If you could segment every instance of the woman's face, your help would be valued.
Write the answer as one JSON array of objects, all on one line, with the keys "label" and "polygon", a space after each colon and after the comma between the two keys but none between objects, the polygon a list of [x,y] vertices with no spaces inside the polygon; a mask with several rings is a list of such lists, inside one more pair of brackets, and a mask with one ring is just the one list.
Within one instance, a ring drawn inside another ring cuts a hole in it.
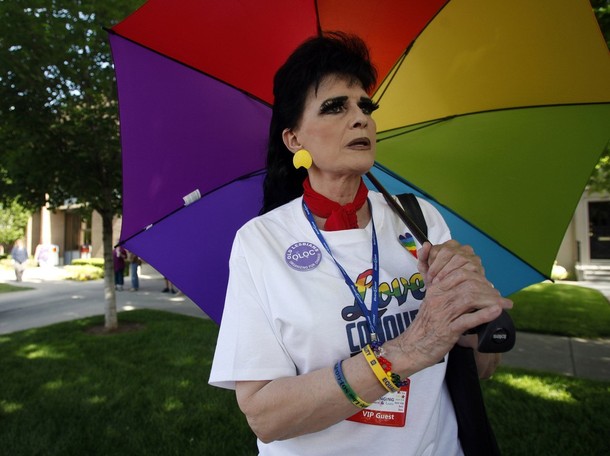
[{"label": "woman's face", "polygon": [[331,75],[322,79],[317,91],[312,87],[307,96],[303,114],[298,126],[294,130],[285,131],[285,140],[288,133],[288,146],[294,153],[300,145],[311,153],[313,160],[313,165],[308,172],[317,173],[326,178],[364,174],[371,168],[374,162],[376,147],[376,125],[371,116],[376,106],[357,82],[352,83],[345,77]]}]

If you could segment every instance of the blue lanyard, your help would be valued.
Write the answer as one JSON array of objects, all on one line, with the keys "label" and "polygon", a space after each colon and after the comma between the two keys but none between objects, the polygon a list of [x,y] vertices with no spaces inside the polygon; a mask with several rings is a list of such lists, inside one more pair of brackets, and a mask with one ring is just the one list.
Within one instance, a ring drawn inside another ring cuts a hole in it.
[{"label": "blue lanyard", "polygon": [[325,249],[330,255],[343,276],[346,283],[356,300],[362,312],[365,317],[369,328],[371,343],[377,342],[377,336],[376,332],[378,323],[379,291],[379,252],[375,226],[373,219],[372,206],[368,200],[368,202],[371,213],[372,235],[372,267],[373,271],[372,284],[372,291],[371,310],[368,309],[362,297],[359,293],[353,281],[332,253],[330,247],[315,222],[313,215],[303,199],[303,209],[311,225],[314,232]]}]

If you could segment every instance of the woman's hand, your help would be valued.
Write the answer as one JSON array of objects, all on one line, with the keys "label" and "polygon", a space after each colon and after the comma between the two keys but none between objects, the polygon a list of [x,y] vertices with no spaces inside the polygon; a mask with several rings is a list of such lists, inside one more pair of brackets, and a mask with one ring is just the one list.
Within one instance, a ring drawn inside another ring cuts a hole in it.
[{"label": "woman's hand", "polygon": [[[419,270],[423,274],[426,285],[426,296],[415,319],[408,329],[398,337],[384,345],[389,351],[388,357],[405,377],[434,364],[445,356],[467,330],[491,321],[498,317],[503,309],[512,308],[512,302],[502,297],[489,281],[485,278],[483,266],[480,259],[469,246],[464,246],[453,240],[433,246],[427,243],[419,251]],[[468,344],[472,344],[472,339],[462,341]]]},{"label": "woman's hand", "polygon": [[418,252],[418,256],[419,260],[418,269],[424,276],[427,284],[431,284],[446,277],[453,272],[462,268],[479,274],[484,278],[484,269],[480,258],[476,255],[471,247],[467,245],[462,245],[454,240],[450,240],[442,244],[433,246],[426,242]]}]

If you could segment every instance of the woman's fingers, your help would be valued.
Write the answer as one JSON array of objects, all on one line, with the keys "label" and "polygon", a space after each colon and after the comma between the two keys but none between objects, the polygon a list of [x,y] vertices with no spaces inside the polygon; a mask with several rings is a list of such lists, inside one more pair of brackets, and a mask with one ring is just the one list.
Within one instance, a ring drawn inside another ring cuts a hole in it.
[{"label": "woman's fingers", "polygon": [[415,348],[419,365],[431,365],[435,363],[446,354],[465,332],[482,324],[490,322],[498,317],[503,309],[512,307],[512,302],[502,297],[483,276],[472,271],[466,270],[456,270],[443,279],[428,287],[426,291],[426,297],[420,308],[417,316],[407,331],[398,337],[403,339],[401,346]]},{"label": "woman's fingers", "polygon": [[426,284],[426,297],[420,308],[417,316],[409,328],[399,337],[401,348],[405,350],[412,349],[410,356],[415,356],[417,365],[425,364],[430,365],[436,363],[443,356],[459,341],[466,342],[462,335],[467,331],[480,325],[494,320],[501,314],[502,310],[512,308],[512,302],[502,297],[485,276],[484,269],[480,257],[476,255],[471,247],[462,245],[453,239],[438,245],[424,244],[418,253],[419,262],[418,269],[424,276]]},{"label": "woman's fingers", "polygon": [[420,263],[420,272],[424,273],[429,284],[442,279],[456,270],[461,269],[466,269],[482,275],[484,275],[484,269],[480,257],[478,257],[470,246],[462,245],[456,241],[451,240],[442,244],[433,246],[425,245],[421,248],[419,253]]},{"label": "woman's fingers", "polygon": [[[497,313],[503,309],[512,308],[512,302],[502,297],[491,285],[486,279],[471,272],[457,271],[426,289],[426,300],[432,304],[427,310],[433,312],[447,312],[451,320],[455,320],[462,315],[478,311],[488,307],[495,307],[499,309]],[[484,313],[480,318],[485,318]]]}]

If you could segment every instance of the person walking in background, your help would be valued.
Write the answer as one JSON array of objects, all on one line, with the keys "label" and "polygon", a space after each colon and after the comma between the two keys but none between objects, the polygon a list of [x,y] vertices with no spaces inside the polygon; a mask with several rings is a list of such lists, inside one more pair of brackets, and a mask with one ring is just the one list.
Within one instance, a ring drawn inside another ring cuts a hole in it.
[{"label": "person walking in background", "polygon": [[177,292],[173,285],[171,281],[170,281],[165,277],[164,276],[165,284],[165,288],[161,291],[164,293],[169,293],[167,292],[174,294]]},{"label": "person walking in background", "polygon": [[130,263],[130,271],[131,283],[132,287],[131,287],[130,291],[138,291],[139,287],[139,283],[138,268],[141,264],[141,260],[138,256],[131,252],[128,252],[128,260]]},{"label": "person walking in background", "polygon": [[114,249],[113,256],[113,261],[115,276],[115,289],[119,291],[123,291],[124,279],[125,261],[127,257],[127,252],[122,246],[118,246]]},{"label": "person walking in background", "polygon": [[11,256],[13,263],[16,279],[17,282],[21,282],[28,258],[28,253],[23,240],[21,239],[17,239],[11,251]]}]

